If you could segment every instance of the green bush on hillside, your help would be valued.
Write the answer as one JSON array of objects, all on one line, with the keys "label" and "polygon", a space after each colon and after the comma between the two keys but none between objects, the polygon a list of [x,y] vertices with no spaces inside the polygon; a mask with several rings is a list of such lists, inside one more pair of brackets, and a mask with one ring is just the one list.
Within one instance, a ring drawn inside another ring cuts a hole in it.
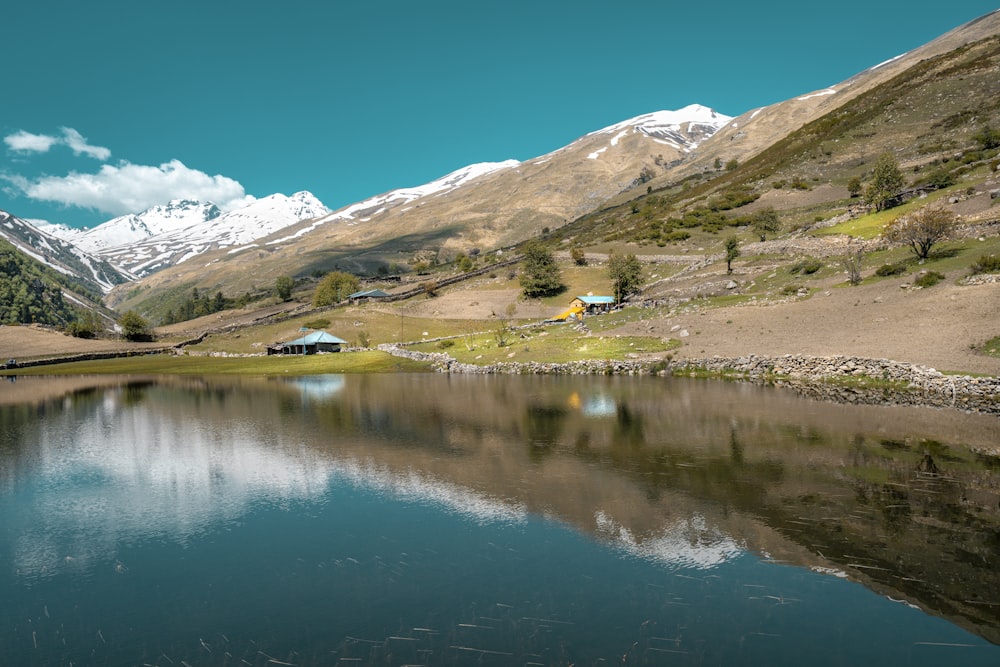
[{"label": "green bush on hillside", "polygon": [[946,277],[944,275],[936,271],[928,271],[922,274],[912,283],[916,286],[924,288],[933,287]]},{"label": "green bush on hillside", "polygon": [[794,274],[812,275],[821,269],[823,265],[819,260],[813,259],[806,259],[796,263],[789,268],[789,273]]},{"label": "green bush on hillside", "polygon": [[899,262],[891,264],[884,264],[878,268],[875,272],[877,276],[884,277],[899,275],[906,272],[907,268],[904,262]]},{"label": "green bush on hillside", "polygon": [[973,274],[990,273],[1000,273],[1000,257],[993,255],[982,255],[972,264],[971,269]]}]

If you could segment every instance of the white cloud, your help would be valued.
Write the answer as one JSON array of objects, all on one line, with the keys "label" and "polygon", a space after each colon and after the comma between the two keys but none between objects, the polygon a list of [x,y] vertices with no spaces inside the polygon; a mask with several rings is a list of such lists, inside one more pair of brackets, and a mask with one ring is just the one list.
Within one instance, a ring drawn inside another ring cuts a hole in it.
[{"label": "white cloud", "polygon": [[75,155],[85,155],[103,161],[107,160],[112,154],[109,148],[90,145],[82,134],[73,128],[63,127],[61,136],[35,134],[22,130],[3,138],[10,150],[25,153],[47,153],[54,145],[64,145],[70,148]]},{"label": "white cloud", "polygon": [[76,130],[72,128],[62,127],[63,137],[62,142],[72,149],[75,155],[86,155],[102,161],[108,160],[112,152],[107,147],[94,146],[89,145],[84,137]]},{"label": "white cloud", "polygon": [[3,139],[10,150],[21,152],[38,152],[43,153],[48,151],[52,146],[60,141],[58,137],[34,134],[22,130],[7,136]]},{"label": "white cloud", "polygon": [[254,197],[246,194],[242,185],[236,180],[220,175],[211,176],[198,170],[188,168],[177,159],[157,166],[139,165],[123,162],[116,166],[104,165],[97,173],[89,174],[73,172],[65,176],[44,176],[36,180],[29,180],[20,175],[3,177],[30,199],[59,203],[63,205],[94,209],[114,216],[140,212],[152,206],[182,198],[213,202],[226,211],[235,209],[254,201]]}]

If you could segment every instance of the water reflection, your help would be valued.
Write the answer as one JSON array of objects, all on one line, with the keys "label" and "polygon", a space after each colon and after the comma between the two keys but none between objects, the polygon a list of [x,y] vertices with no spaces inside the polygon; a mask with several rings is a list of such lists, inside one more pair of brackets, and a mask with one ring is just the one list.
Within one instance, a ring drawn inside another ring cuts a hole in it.
[{"label": "water reflection", "polygon": [[[212,588],[233,579],[229,599],[242,599],[257,585],[297,590],[285,603],[324,615],[344,615],[337,632],[372,632],[387,618],[418,617],[435,608],[427,626],[450,622],[450,643],[422,638],[418,621],[363,642],[319,648],[324,657],[386,658],[389,636],[397,636],[392,654],[440,664],[517,656],[525,624],[546,628],[550,640],[592,646],[580,656],[595,660],[624,635],[643,646],[642,661],[669,655],[655,650],[667,628],[640,637],[644,621],[681,623],[665,611],[740,617],[732,622],[759,633],[711,656],[732,664],[779,656],[747,643],[763,641],[759,604],[787,635],[796,624],[782,612],[792,587],[805,586],[821,599],[829,585],[807,579],[773,581],[755,568],[782,562],[863,584],[882,595],[940,616],[996,643],[1000,637],[1000,576],[994,566],[1000,553],[1000,464],[991,449],[1000,439],[997,418],[924,410],[825,405],[760,387],[644,378],[491,378],[406,375],[266,380],[242,379],[18,379],[19,402],[0,392],[0,562],[11,577],[0,589],[9,593],[93,579],[135,583],[152,577],[147,561],[197,552],[212,566],[191,585]],[[606,618],[622,590],[629,591],[620,632],[602,644],[579,615],[590,604],[592,618]],[[290,579],[297,573],[355,603],[352,613],[334,612]],[[683,640],[674,626],[677,653],[696,665],[691,637],[736,631],[717,618]],[[502,641],[475,636],[474,625],[492,626],[514,607],[518,629]],[[44,613],[11,607],[0,640],[31,638],[18,619]],[[280,543],[298,554],[279,569],[272,563]],[[560,626],[553,613],[573,618],[580,632]],[[557,599],[594,589],[566,608]],[[544,595],[561,575],[570,588]],[[936,626],[931,637],[962,643]],[[705,601],[715,598],[735,607],[724,612]],[[224,562],[207,556],[214,549],[228,549]],[[560,662],[548,643],[545,662]],[[463,587],[445,594],[456,579]]]}]

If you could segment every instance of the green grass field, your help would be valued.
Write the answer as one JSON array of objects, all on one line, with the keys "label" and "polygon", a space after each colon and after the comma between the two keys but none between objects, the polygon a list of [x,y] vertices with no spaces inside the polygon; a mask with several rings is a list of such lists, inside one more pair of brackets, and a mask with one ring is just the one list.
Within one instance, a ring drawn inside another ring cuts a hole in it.
[{"label": "green grass field", "polygon": [[430,369],[428,364],[401,359],[379,351],[364,351],[300,356],[219,357],[186,355],[152,355],[78,362],[22,368],[2,374],[33,375],[83,375],[87,374],[170,375],[202,375],[297,376],[336,373],[418,372]]},{"label": "green grass field", "polygon": [[588,335],[577,331],[568,324],[554,324],[543,328],[529,329],[507,332],[506,344],[499,347],[495,333],[490,332],[473,334],[443,341],[413,345],[410,349],[426,352],[445,352],[463,363],[486,365],[502,361],[562,363],[583,360],[608,359],[624,359],[630,354],[638,354],[669,351],[680,346],[678,341],[653,337]]}]

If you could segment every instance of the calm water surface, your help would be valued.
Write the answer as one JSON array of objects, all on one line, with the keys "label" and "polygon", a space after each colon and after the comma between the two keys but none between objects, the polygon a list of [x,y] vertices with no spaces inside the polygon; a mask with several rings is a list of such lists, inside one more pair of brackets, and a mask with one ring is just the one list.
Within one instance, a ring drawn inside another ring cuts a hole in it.
[{"label": "calm water surface", "polygon": [[803,400],[785,391],[726,383],[639,378],[449,377],[435,374],[259,379],[19,378],[0,387],[0,665],[330,665],[631,664],[674,665],[999,665],[1000,659],[1000,419],[932,410],[841,406]]}]

